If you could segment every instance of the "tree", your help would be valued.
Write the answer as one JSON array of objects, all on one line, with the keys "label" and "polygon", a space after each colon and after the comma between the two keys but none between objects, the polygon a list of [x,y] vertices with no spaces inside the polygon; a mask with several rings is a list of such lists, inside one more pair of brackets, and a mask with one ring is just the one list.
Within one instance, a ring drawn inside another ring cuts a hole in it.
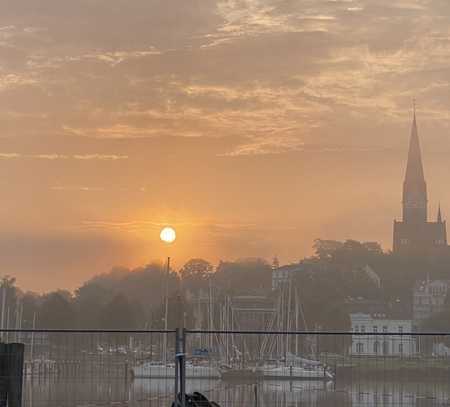
[{"label": "tree", "polygon": [[23,317],[22,324],[22,328],[29,329],[33,328],[33,324],[34,318],[39,316],[39,310],[41,303],[41,297],[39,294],[31,292],[26,292],[21,299],[23,310],[22,319]]},{"label": "tree", "polygon": [[138,321],[137,310],[136,304],[132,305],[125,295],[120,294],[115,296],[112,300],[105,305],[101,311],[100,320],[100,326],[105,329],[135,329]]},{"label": "tree", "polygon": [[236,295],[258,293],[268,293],[271,291],[272,277],[272,268],[264,259],[256,258],[251,258],[247,259],[241,259],[234,262],[220,262],[214,275],[214,281],[217,286],[231,294]]},{"label": "tree", "polygon": [[313,248],[315,252],[315,256],[320,260],[331,260],[336,251],[342,248],[343,244],[342,242],[331,240],[316,239],[313,244]]},{"label": "tree", "polygon": [[39,312],[38,327],[44,329],[67,329],[74,328],[76,323],[76,315],[72,297],[68,298],[67,293],[61,292],[54,292],[44,296]]},{"label": "tree", "polygon": [[184,265],[180,271],[180,273],[183,283],[183,288],[193,291],[198,291],[207,288],[208,284],[208,280],[212,275],[214,269],[212,265],[207,261],[202,259],[191,259]]},{"label": "tree", "polygon": [[314,329],[317,325],[326,330],[348,330],[350,324],[348,314],[345,307],[345,301],[347,297],[345,288],[346,286],[344,278],[347,277],[340,273],[332,270],[327,271],[308,273],[298,273],[293,280],[293,285],[299,295],[299,301],[302,307],[307,326],[303,326],[302,329]]},{"label": "tree", "polygon": [[95,281],[84,285],[75,291],[75,306],[77,314],[77,327],[85,329],[94,329],[99,327],[100,321],[100,316],[102,309],[115,295],[111,288],[107,288]]},{"label": "tree", "polygon": [[178,275],[171,269],[168,276],[165,267],[160,264],[154,263],[146,266],[130,270],[122,268],[115,268],[111,272],[97,276],[89,280],[75,292],[77,309],[79,313],[80,326],[85,327],[96,327],[100,322],[100,312],[106,304],[110,303],[116,296],[123,295],[135,305],[139,303],[139,310],[138,315],[140,320],[135,322],[141,327],[145,327],[146,323],[151,322],[153,311],[156,308],[164,301],[164,296],[167,284],[169,296],[174,294],[178,290],[179,284]]}]

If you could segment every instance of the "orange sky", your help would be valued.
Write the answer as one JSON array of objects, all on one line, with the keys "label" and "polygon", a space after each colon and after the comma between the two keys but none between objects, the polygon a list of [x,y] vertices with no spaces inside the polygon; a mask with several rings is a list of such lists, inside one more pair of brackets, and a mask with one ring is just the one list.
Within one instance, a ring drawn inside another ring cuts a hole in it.
[{"label": "orange sky", "polygon": [[270,259],[277,253],[282,263],[294,261],[310,253],[314,238],[376,240],[390,249],[393,218],[400,215],[401,192],[410,127],[412,98],[418,99],[418,120],[430,201],[430,213],[434,216],[439,199],[445,213],[450,213],[449,156],[450,3],[446,0],[230,0],[226,1],[174,0],[111,0],[64,2],[57,0],[16,0],[10,4],[0,3],[0,166],[1,172],[0,251],[3,273],[16,276],[21,287],[42,291],[58,288],[74,288],[84,280],[115,265],[137,266],[169,254],[158,241],[159,228],[167,222],[177,227],[179,238],[170,253],[178,267],[189,257],[203,257],[212,261],[254,256]]}]

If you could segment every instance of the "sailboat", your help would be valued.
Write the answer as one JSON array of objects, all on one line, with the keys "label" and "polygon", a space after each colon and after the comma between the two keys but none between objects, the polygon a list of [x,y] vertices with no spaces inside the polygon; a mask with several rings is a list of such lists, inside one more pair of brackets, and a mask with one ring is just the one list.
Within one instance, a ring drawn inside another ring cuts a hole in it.
[{"label": "sailboat", "polygon": [[[176,374],[176,368],[175,361],[171,362],[168,362],[167,357],[168,353],[167,334],[166,332],[163,337],[162,361],[144,361],[136,365],[131,368],[131,374],[133,378],[153,378],[157,379],[164,378],[174,378]],[[220,371],[215,367],[210,365],[207,361],[195,358],[191,360],[187,360],[185,367],[185,375],[187,379],[209,379],[220,378]],[[170,257],[167,263],[167,267],[165,287],[165,309],[164,322],[165,320],[164,330],[168,331],[168,282],[170,266]]]},{"label": "sailboat", "polygon": [[283,364],[266,365],[261,368],[261,375],[264,380],[269,380],[273,379],[282,380],[319,380],[330,381],[334,379],[334,373],[325,365],[319,361],[307,359],[288,353],[286,359]]},{"label": "sailboat", "polygon": [[[259,350],[259,359],[263,361],[250,366],[243,363],[242,354],[238,349],[234,349],[235,356],[231,363],[221,367],[222,379],[259,380],[285,380],[298,381],[303,380],[330,381],[334,380],[334,374],[329,367],[316,360],[299,357],[299,337],[295,335],[295,342],[292,344],[292,335],[286,334],[272,336],[265,335]],[[295,325],[292,324],[291,310],[293,301],[292,284],[287,284],[279,291],[277,310],[266,328],[270,331],[276,329],[281,332],[289,332],[293,327],[297,333],[299,329],[299,317],[302,316],[305,328],[307,324],[300,304],[297,289],[295,293]]]},{"label": "sailboat", "polygon": [[[295,336],[295,354],[291,354],[292,345],[290,342],[290,335],[287,334],[284,342],[280,336],[278,339],[278,348],[283,356],[279,357],[277,361],[271,363],[267,363],[260,367],[258,370],[262,379],[267,380],[314,380],[329,381],[334,380],[335,376],[331,369],[319,361],[305,358],[298,356],[299,351],[298,336]],[[292,284],[288,284],[287,286],[283,287],[280,296],[280,322],[279,324],[280,330],[290,331],[292,327],[291,322],[292,288]],[[301,305],[298,300],[299,298],[297,290],[295,292],[295,315],[294,319],[295,323],[295,331],[298,332],[299,315],[301,314],[304,326],[307,327],[306,322]],[[286,297],[285,289],[289,290]],[[286,301],[286,307],[284,303]]]}]

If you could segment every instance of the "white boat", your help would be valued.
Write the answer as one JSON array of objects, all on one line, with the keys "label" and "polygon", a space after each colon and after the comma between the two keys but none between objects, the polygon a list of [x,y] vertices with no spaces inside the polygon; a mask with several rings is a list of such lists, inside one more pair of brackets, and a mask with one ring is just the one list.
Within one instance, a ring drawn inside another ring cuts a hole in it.
[{"label": "white boat", "polygon": [[[175,377],[175,363],[165,364],[158,362],[143,362],[143,363],[132,368],[132,375],[136,378],[162,378]],[[220,373],[218,369],[213,366],[200,364],[193,364],[190,362],[186,362],[186,379],[205,379],[220,378]]]},{"label": "white boat", "polygon": [[26,376],[47,375],[56,373],[57,371],[56,361],[47,359],[35,359],[33,360],[29,360],[24,362],[24,366],[23,373]]},{"label": "white boat", "polygon": [[321,380],[330,381],[334,379],[334,374],[324,366],[305,367],[297,366],[264,366],[259,369],[259,376],[264,379],[273,380]]},{"label": "white boat", "polygon": [[[167,378],[157,378],[149,380],[148,378],[137,378],[131,383],[131,387],[134,393],[138,395],[156,395],[173,394],[175,387],[175,380],[167,380]],[[186,379],[186,392],[191,393],[195,391],[206,393],[218,387],[220,379],[205,380],[203,379]]]}]

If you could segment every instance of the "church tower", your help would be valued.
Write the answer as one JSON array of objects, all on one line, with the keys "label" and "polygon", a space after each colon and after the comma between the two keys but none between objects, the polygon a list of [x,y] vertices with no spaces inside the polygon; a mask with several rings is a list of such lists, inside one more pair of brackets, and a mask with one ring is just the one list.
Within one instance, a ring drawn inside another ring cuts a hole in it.
[{"label": "church tower", "polygon": [[400,254],[421,256],[433,254],[437,251],[447,246],[446,222],[442,220],[440,205],[439,208],[436,222],[428,222],[427,206],[428,208],[427,187],[425,179],[418,130],[415,107],[414,112],[405,177],[403,188],[403,212],[401,221],[394,221],[393,246],[393,251]]}]

